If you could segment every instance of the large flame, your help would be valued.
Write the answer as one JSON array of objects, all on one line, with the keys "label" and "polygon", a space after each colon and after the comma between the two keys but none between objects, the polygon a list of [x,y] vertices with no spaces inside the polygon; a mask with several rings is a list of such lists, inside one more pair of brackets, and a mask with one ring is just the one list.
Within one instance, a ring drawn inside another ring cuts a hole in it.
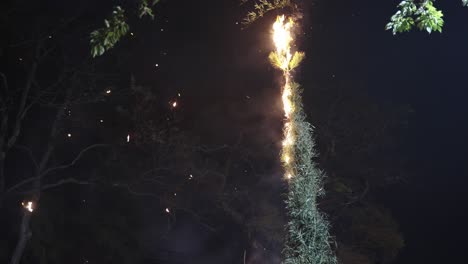
[{"label": "large flame", "polygon": [[285,16],[283,15],[277,17],[276,21],[273,25],[273,40],[276,48],[276,52],[280,63],[280,68],[284,71],[288,71],[288,67],[291,60],[292,56],[290,48],[290,44],[293,40],[291,30],[294,24],[291,18],[285,23]]},{"label": "large flame", "polygon": [[275,45],[275,52],[277,60],[277,65],[283,72],[285,83],[282,89],[282,99],[284,111],[286,119],[284,126],[284,138],[282,142],[283,147],[282,150],[282,159],[285,170],[285,177],[290,180],[294,175],[292,164],[294,161],[294,148],[295,140],[294,136],[295,126],[294,120],[291,119],[291,115],[294,111],[293,92],[290,81],[290,68],[289,66],[292,59],[291,46],[293,39],[291,31],[294,24],[291,18],[287,19],[286,19],[284,15],[277,17],[276,21],[273,25],[273,41]]}]

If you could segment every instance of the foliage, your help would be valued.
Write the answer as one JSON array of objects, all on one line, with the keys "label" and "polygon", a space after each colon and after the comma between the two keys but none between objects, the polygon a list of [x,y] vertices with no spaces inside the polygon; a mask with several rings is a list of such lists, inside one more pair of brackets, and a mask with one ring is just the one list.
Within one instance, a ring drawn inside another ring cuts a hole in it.
[{"label": "foliage", "polygon": [[[246,16],[242,22],[244,25],[248,25],[254,22],[259,18],[263,17],[265,14],[269,12],[277,9],[281,9],[287,7],[293,7],[293,6],[290,0],[260,0],[254,4],[254,8],[253,11],[248,12]],[[241,0],[241,5],[249,1],[247,0]]]},{"label": "foliage", "polygon": [[427,1],[425,5],[418,9],[416,13],[415,13],[418,17],[416,20],[418,29],[421,30],[425,30],[429,33],[433,32],[431,31],[436,31],[440,32],[442,31],[442,27],[444,23],[443,18],[443,13],[434,7],[432,2],[431,1]]},{"label": "foliage", "polygon": [[312,159],[316,156],[313,138],[313,128],[306,120],[305,114],[303,110],[302,101],[298,84],[292,82],[291,87],[295,96],[292,99],[296,109],[291,117],[291,122],[294,122],[296,129],[294,133],[296,140],[293,151],[294,155],[292,167],[294,168],[294,176],[290,181],[287,205],[289,220],[287,224],[288,234],[285,251],[285,264],[308,264],[312,263],[321,264],[329,264],[338,263],[330,244],[332,240],[329,233],[329,224],[325,217],[318,209],[318,197],[324,194],[323,189],[322,182],[324,175],[316,165]]},{"label": "foliage", "polygon": [[117,42],[124,36],[129,32],[129,26],[126,22],[125,12],[120,6],[116,6],[110,18],[104,20],[105,26],[99,29],[93,31],[90,35],[91,53],[93,57],[100,56],[110,49],[114,47]]},{"label": "foliage", "polygon": [[[126,21],[125,11],[121,6],[115,6],[110,19],[104,19],[105,26],[94,31],[90,34],[91,54],[94,57],[101,56],[107,51],[113,48],[117,42],[118,42],[127,34],[129,30],[129,26]],[[154,19],[154,14],[152,8],[161,0],[141,0],[141,1],[138,7],[138,17],[143,18],[144,16],[148,16]]]},{"label": "foliage", "polygon": [[139,18],[141,18],[146,15],[150,16],[153,20],[154,19],[154,15],[153,11],[151,7],[155,6],[160,0],[154,0],[150,3],[147,2],[150,0],[142,0],[139,7]]},{"label": "foliage", "polygon": [[[305,57],[305,53],[303,52],[295,52],[290,61],[288,67],[288,71],[294,70],[302,61]],[[269,58],[271,65],[279,69],[282,69],[281,60],[276,52],[272,52],[269,54]]]},{"label": "foliage", "polygon": [[302,61],[305,57],[305,53],[303,52],[295,52],[295,53],[292,58],[289,64],[289,70],[294,70]]},{"label": "foliage", "polygon": [[413,0],[403,0],[398,6],[399,10],[391,17],[391,22],[387,23],[386,29],[388,30],[392,29],[393,34],[410,31],[414,24],[414,20],[412,17],[416,11],[417,8]]},{"label": "foliage", "polygon": [[[441,11],[434,7],[432,0],[425,0],[421,2],[415,3],[415,0],[403,0],[398,6],[398,10],[391,18],[390,22],[386,26],[386,30],[392,30],[393,34],[394,34],[410,31],[416,23],[418,30],[425,30],[429,33],[436,31],[441,32],[444,23],[442,10]],[[467,1],[463,0],[463,4],[466,5]]]}]

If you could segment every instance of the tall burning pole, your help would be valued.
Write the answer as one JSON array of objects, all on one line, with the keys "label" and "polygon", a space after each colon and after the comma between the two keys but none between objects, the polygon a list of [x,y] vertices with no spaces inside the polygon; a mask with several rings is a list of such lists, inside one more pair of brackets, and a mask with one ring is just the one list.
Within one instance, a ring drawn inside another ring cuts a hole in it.
[{"label": "tall burning pole", "polygon": [[298,84],[293,81],[291,72],[298,66],[305,56],[303,52],[291,52],[291,45],[294,41],[292,31],[294,24],[293,19],[284,16],[278,16],[273,26],[273,40],[276,50],[270,53],[269,58],[273,66],[281,70],[284,78],[284,84],[282,88],[282,99],[285,117],[284,130],[284,137],[282,143],[281,159],[285,173],[285,177],[289,184],[289,189],[287,201],[287,205],[289,220],[287,226],[287,237],[284,252],[284,264],[336,264],[336,257],[330,245],[332,241],[329,234],[329,224],[317,207],[317,198],[324,193],[322,183],[323,174],[317,167],[313,160],[316,154],[314,149],[313,132],[312,126],[308,123],[302,106],[301,92]]}]

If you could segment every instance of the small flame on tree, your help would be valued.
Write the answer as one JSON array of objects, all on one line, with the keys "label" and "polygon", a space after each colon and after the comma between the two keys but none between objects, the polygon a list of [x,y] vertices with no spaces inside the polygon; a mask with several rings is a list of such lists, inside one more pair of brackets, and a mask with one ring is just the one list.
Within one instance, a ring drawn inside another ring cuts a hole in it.
[{"label": "small flame on tree", "polygon": [[33,202],[31,201],[27,201],[29,202],[22,202],[22,204],[23,208],[24,208],[30,212],[33,212],[34,211]]}]

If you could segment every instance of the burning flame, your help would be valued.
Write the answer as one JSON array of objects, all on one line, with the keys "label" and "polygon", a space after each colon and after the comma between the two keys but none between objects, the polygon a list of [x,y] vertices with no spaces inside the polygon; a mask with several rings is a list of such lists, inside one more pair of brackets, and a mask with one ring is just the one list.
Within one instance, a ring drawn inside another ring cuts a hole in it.
[{"label": "burning flame", "polygon": [[294,25],[292,18],[287,19],[283,14],[282,16],[278,16],[273,26],[273,40],[275,47],[275,56],[277,61],[276,65],[282,70],[285,79],[285,83],[282,89],[282,100],[286,121],[284,125],[284,138],[282,142],[283,147],[282,150],[282,159],[285,170],[285,177],[290,180],[294,175],[292,163],[294,162],[294,148],[295,140],[294,136],[295,126],[294,120],[291,119],[291,115],[294,111],[293,90],[291,87],[290,68],[290,64],[293,57],[291,51],[291,44],[294,40],[291,31]]},{"label": "burning flame", "polygon": [[290,62],[292,58],[292,56],[290,48],[290,44],[293,40],[291,32],[293,25],[293,21],[290,17],[285,24],[285,16],[283,15],[277,17],[276,21],[273,25],[273,40],[276,48],[276,52],[278,56],[280,63],[280,67],[283,71],[287,71]]}]

